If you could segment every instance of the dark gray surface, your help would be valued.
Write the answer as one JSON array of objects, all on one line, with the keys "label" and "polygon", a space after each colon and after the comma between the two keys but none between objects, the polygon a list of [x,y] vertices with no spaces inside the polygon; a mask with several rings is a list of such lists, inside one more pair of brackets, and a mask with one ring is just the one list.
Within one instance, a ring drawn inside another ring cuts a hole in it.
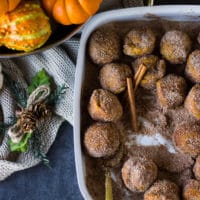
[{"label": "dark gray surface", "polygon": [[4,181],[0,183],[0,200],[81,200],[83,199],[78,188],[75,170],[74,156],[73,143],[73,130],[71,126],[66,122],[61,126],[56,139],[48,154],[52,168],[51,169],[41,164],[35,167],[16,173],[12,175]]}]

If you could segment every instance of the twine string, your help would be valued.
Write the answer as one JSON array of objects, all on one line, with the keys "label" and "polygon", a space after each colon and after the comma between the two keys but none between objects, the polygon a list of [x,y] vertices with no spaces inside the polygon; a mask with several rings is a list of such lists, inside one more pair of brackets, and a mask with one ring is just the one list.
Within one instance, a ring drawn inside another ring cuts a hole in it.
[{"label": "twine string", "polygon": [[[50,89],[49,85],[42,85],[38,87],[37,87],[30,95],[27,101],[27,106],[25,110],[26,111],[30,110],[32,106],[45,100],[50,93]],[[7,133],[13,142],[16,143],[20,142],[23,137],[24,133],[21,131],[20,126],[19,119],[14,125],[9,128]]]},{"label": "twine string", "polygon": [[49,85],[42,85],[38,87],[37,87],[30,95],[27,101],[27,108],[28,110],[31,106],[32,105],[37,104],[35,103],[39,103],[41,102],[47,98],[47,95],[48,97],[50,93],[50,89]]}]

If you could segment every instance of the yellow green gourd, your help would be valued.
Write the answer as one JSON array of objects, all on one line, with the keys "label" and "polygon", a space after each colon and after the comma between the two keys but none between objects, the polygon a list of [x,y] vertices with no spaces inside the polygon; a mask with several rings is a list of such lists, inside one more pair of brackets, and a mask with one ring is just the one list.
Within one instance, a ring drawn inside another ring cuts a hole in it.
[{"label": "yellow green gourd", "polygon": [[24,3],[20,5],[17,8],[11,12],[5,14],[0,16],[0,45],[6,46],[6,47],[10,49],[28,52],[38,48],[42,46],[48,39],[51,34],[51,27],[49,21],[49,19],[41,8],[39,4],[33,3]]}]

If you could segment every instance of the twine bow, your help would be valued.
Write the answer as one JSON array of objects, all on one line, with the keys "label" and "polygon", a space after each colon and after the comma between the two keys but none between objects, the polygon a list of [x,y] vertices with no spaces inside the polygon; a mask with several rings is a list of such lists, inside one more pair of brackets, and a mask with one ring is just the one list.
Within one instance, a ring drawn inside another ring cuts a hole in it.
[{"label": "twine bow", "polygon": [[30,95],[27,101],[27,105],[25,109],[24,109],[18,114],[18,118],[16,123],[11,127],[8,130],[8,134],[13,143],[19,143],[22,139],[24,135],[24,134],[32,132],[36,129],[37,121],[40,120],[41,116],[49,116],[50,111],[49,110],[44,102],[47,97],[48,97],[50,93],[50,89],[49,85],[42,85],[38,87],[37,87]]},{"label": "twine bow", "polygon": [[31,106],[37,103],[39,103],[46,99],[49,96],[50,92],[50,87],[47,85],[42,85],[40,86],[33,91],[30,95],[27,101],[27,109],[29,110]]}]

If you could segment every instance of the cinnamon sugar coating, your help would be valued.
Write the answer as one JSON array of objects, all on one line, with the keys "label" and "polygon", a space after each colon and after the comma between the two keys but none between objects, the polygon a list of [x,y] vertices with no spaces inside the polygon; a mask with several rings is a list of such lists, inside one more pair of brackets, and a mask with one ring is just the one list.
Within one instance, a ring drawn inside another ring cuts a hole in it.
[{"label": "cinnamon sugar coating", "polygon": [[186,92],[187,86],[185,79],[183,77],[172,74],[168,74],[168,75],[159,80],[156,85],[157,87],[157,94],[158,100],[161,106],[169,108],[171,108],[179,106],[182,104],[186,96]]},{"label": "cinnamon sugar coating", "polygon": [[195,164],[193,168],[193,171],[196,179],[200,181],[200,157],[199,155],[196,159]]},{"label": "cinnamon sugar coating", "polygon": [[146,55],[141,57],[140,57],[135,60],[132,64],[133,69],[135,73],[136,73],[139,68],[140,65],[142,64],[146,66],[147,67],[147,71],[144,76],[140,83],[140,86],[147,89],[152,89],[156,87],[156,82],[164,76],[166,72],[166,65],[164,60],[158,58],[157,56],[153,55]]},{"label": "cinnamon sugar coating", "polygon": [[177,30],[172,30],[165,33],[161,40],[160,47],[160,51],[164,58],[173,64],[180,64],[185,62],[190,51],[192,46],[192,42],[189,36],[185,33],[181,31]]},{"label": "cinnamon sugar coating", "polygon": [[106,157],[111,156],[116,152],[119,147],[120,144],[119,131],[113,123],[103,123],[97,122],[93,124],[86,130],[84,137],[84,144],[87,151],[90,156],[98,158],[102,157]]},{"label": "cinnamon sugar coating", "polygon": [[[190,77],[188,72],[192,69],[196,67],[194,74],[198,77],[198,53],[194,57],[191,51],[198,52],[199,50],[194,50],[199,47],[196,38],[199,28],[199,23],[195,23],[195,26],[189,22],[180,22],[164,21],[161,19],[149,22],[139,21],[106,24],[104,27],[109,27],[117,33],[124,42],[123,47],[120,47],[120,56],[115,60],[105,64],[99,63],[102,68],[97,68],[95,64],[90,62],[90,58],[86,58],[85,66],[86,68],[82,109],[86,117],[92,117],[92,120],[105,121],[105,117],[109,115],[110,111],[106,112],[108,103],[103,103],[100,108],[94,109],[99,117],[100,114],[104,118],[93,118],[92,115],[88,116],[87,108],[88,102],[86,96],[91,95],[90,91],[100,86],[104,89],[118,95],[120,102],[123,107],[123,116],[114,121],[122,134],[120,138],[120,144],[115,152],[111,155],[93,159],[91,154],[86,154],[86,165],[87,187],[93,199],[100,200],[104,198],[105,192],[105,182],[104,169],[109,167],[113,185],[113,199],[122,200],[127,200],[131,199],[140,200],[171,200],[184,199],[178,188],[182,191],[188,180],[194,178],[198,179],[198,169],[200,164],[197,158],[200,156],[199,150],[199,138],[200,132],[198,126],[200,118],[200,96],[196,90],[193,94],[193,97],[187,95],[193,84],[199,83]],[[132,72],[137,72],[139,66],[142,64],[148,68],[135,94],[136,109],[139,128],[138,132],[133,131],[130,118],[131,112],[128,100],[127,92],[120,93],[126,89],[125,72],[117,67],[113,67],[114,64],[120,65],[123,63],[131,67]],[[146,174],[146,169],[132,172],[128,166],[124,167],[123,162],[127,157],[136,158],[145,158],[154,162],[157,167],[157,176],[148,187],[146,191],[144,189],[149,180]],[[138,31],[147,29],[153,32],[153,37],[147,41],[148,31]],[[82,126],[84,131],[88,125],[84,117]],[[156,36],[156,40],[154,46],[151,39]],[[151,46],[151,54],[145,50]],[[163,46],[165,53],[160,52]],[[165,41],[161,46],[161,40]],[[158,181],[160,183],[154,187]],[[149,192],[150,188],[154,188]],[[189,101],[186,101],[186,96]]]},{"label": "cinnamon sugar coating", "polygon": [[125,37],[124,41],[123,50],[124,54],[134,57],[137,57],[152,53],[155,47],[156,38],[155,35],[151,29],[147,28],[139,28],[137,29],[133,29],[129,31]]},{"label": "cinnamon sugar coating", "polygon": [[98,89],[94,90],[90,98],[90,100],[88,106],[88,111],[92,119],[101,121],[110,122],[116,121],[120,119],[123,113],[123,109],[121,104],[116,96],[112,93],[106,90],[102,89]]},{"label": "cinnamon sugar coating", "polygon": [[143,192],[147,190],[155,180],[157,177],[157,167],[155,163],[152,160],[141,157],[131,157],[133,158],[129,158],[124,164],[121,171],[122,173],[122,177],[123,181],[127,188],[131,190],[132,191],[139,192]]},{"label": "cinnamon sugar coating", "polygon": [[126,79],[126,78],[131,76],[132,74],[131,68],[128,65],[119,63],[109,63],[111,64],[107,64],[102,67],[99,74],[100,83],[103,88],[108,90],[116,94],[120,93],[126,89],[126,84],[127,86]]},{"label": "cinnamon sugar coating", "polygon": [[192,122],[188,123],[185,123],[181,125],[178,126],[175,130],[173,134],[173,142],[176,149],[182,153],[195,157],[199,154],[200,154],[200,124],[196,122],[197,123],[193,123]]},{"label": "cinnamon sugar coating", "polygon": [[97,64],[101,65],[112,62],[119,59],[120,55],[120,39],[118,35],[115,31],[110,30],[110,29],[101,28],[97,30],[91,35],[91,37],[89,41],[89,54],[93,62]]},{"label": "cinnamon sugar coating", "polygon": [[183,200],[199,200],[200,198],[200,182],[196,180],[192,179],[190,180],[189,180],[185,187],[183,189]]},{"label": "cinnamon sugar coating", "polygon": [[174,183],[167,180],[160,180],[156,182],[149,188],[150,189],[146,191],[144,195],[144,200],[180,200],[179,191],[179,190],[178,186]]},{"label": "cinnamon sugar coating", "polygon": [[192,116],[199,120],[200,118],[200,84],[197,84],[193,86],[190,91],[185,100],[185,104],[184,102],[185,107]]},{"label": "cinnamon sugar coating", "polygon": [[189,56],[187,60],[187,64],[185,69],[185,73],[188,79],[191,81],[195,83],[199,83],[200,81],[200,50],[196,50],[192,52]]}]

